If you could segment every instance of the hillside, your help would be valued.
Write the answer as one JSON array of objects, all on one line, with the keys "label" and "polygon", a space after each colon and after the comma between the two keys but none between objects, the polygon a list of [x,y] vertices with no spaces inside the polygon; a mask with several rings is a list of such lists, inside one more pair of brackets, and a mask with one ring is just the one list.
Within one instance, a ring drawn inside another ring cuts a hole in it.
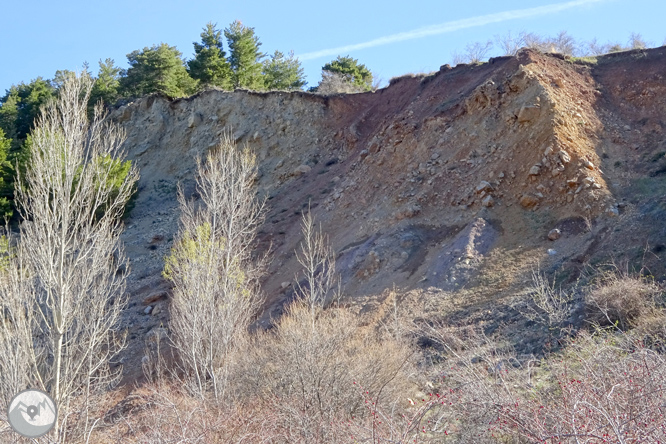
[{"label": "hillside", "polygon": [[[130,346],[124,358],[130,380],[139,375],[144,339],[149,332],[166,324],[169,286],[160,274],[178,225],[176,190],[179,183],[192,196],[195,159],[216,144],[223,132],[229,130],[239,144],[249,144],[260,160],[259,194],[266,197],[269,211],[260,235],[260,250],[271,248],[273,260],[263,286],[268,300],[260,324],[267,328],[293,296],[291,283],[299,269],[294,252],[300,241],[300,213],[310,205],[335,249],[347,302],[368,308],[381,302],[394,286],[406,294],[440,294],[448,302],[437,311],[458,322],[482,324],[515,332],[525,323],[515,313],[536,266],[565,284],[578,280],[591,266],[612,261],[633,268],[647,267],[656,278],[663,279],[666,221],[666,47],[613,54],[582,62],[524,49],[517,57],[500,57],[480,65],[443,66],[436,74],[395,78],[389,86],[373,93],[327,96],[296,92],[207,91],[186,99],[170,100],[160,96],[146,97],[115,110],[111,116],[127,130],[126,152],[142,171],[136,205],[127,220],[123,237],[130,260],[130,302],[125,321],[130,330]],[[524,352],[536,352],[539,345],[517,336],[515,342]]]}]

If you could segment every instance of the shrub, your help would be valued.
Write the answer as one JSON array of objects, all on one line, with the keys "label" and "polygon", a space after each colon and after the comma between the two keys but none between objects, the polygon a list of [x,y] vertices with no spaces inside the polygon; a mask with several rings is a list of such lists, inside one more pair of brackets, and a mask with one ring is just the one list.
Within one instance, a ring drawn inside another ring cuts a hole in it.
[{"label": "shrub", "polygon": [[634,276],[615,270],[601,273],[585,296],[587,316],[589,321],[602,326],[614,325],[624,331],[637,326],[642,319],[655,314],[657,298],[661,292],[660,288],[650,279],[640,276]]}]

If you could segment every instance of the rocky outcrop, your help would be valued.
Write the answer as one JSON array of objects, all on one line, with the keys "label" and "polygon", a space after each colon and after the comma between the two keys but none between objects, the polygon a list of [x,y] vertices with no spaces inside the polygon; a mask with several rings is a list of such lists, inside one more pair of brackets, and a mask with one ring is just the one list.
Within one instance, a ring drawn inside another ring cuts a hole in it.
[{"label": "rocky outcrop", "polygon": [[[128,220],[124,237],[131,260],[131,290],[140,301],[164,283],[159,274],[177,228],[176,193],[179,186],[188,197],[194,196],[194,161],[216,145],[225,132],[241,145],[248,144],[257,155],[259,167],[258,191],[270,210],[259,235],[259,249],[272,249],[273,261],[263,285],[268,298],[268,313],[290,298],[298,265],[293,253],[301,240],[299,222],[301,212],[311,207],[337,253],[346,294],[355,297],[376,295],[395,284],[406,289],[430,286],[449,291],[471,284],[492,251],[540,251],[546,259],[549,239],[557,239],[558,252],[566,251],[566,242],[575,242],[575,236],[546,235],[557,221],[579,219],[588,221],[621,216],[613,183],[621,175],[604,158],[606,147],[631,147],[640,143],[611,110],[640,106],[641,94],[663,94],[665,81],[656,78],[648,85],[629,87],[634,97],[623,106],[604,67],[595,68],[526,50],[515,57],[499,58],[485,64],[443,69],[433,75],[405,77],[374,93],[331,96],[278,92],[271,93],[207,91],[186,99],[171,100],[157,96],[143,98],[114,111],[112,117],[127,130],[127,154],[142,170],[137,203]],[[157,302],[150,311],[153,316],[141,316],[147,307],[138,305],[131,320],[149,328],[163,322],[168,313]],[[654,131],[664,130],[658,107],[646,102],[646,124]],[[655,50],[645,61],[661,66],[666,56]],[[160,233],[160,239],[146,242],[146,233]],[[611,59],[630,69],[633,62]],[[606,103],[602,91],[609,91]]]}]

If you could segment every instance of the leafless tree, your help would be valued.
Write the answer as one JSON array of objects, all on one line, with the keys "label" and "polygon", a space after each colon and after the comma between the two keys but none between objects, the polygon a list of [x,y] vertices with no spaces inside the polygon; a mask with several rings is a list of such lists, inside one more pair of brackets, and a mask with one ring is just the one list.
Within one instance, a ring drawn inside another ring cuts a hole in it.
[{"label": "leafless tree", "polygon": [[223,395],[227,373],[227,358],[247,329],[261,302],[261,294],[258,281],[264,269],[265,257],[257,259],[253,254],[257,230],[264,218],[264,201],[257,201],[255,183],[257,173],[255,156],[247,146],[240,151],[227,133],[219,145],[208,153],[205,164],[198,161],[196,183],[201,202],[188,201],[180,189],[179,200],[181,209],[180,230],[165,267],[165,275],[174,285],[170,309],[171,317],[170,324],[171,338],[190,389],[203,398],[211,388],[216,399]]},{"label": "leafless tree", "polygon": [[504,56],[515,56],[521,48],[525,46],[524,37],[524,33],[520,33],[516,36],[512,35],[509,31],[506,35],[499,35],[495,36],[495,40],[497,44],[501,50]]},{"label": "leafless tree", "polygon": [[23,222],[20,227],[20,246],[15,264],[9,267],[9,285],[4,293],[23,298],[21,304],[35,313],[28,320],[32,321],[32,365],[24,370],[54,397],[59,409],[56,433],[60,442],[68,441],[68,428],[83,434],[92,427],[93,419],[89,416],[92,396],[115,382],[121,369],[111,370],[110,361],[124,344],[118,329],[119,315],[125,304],[125,276],[115,272],[125,260],[119,238],[122,227],[120,219],[138,176],[137,170],[132,169],[116,190],[112,185],[113,170],[122,156],[121,149],[125,134],[102,115],[101,107],[97,107],[93,121],[88,123],[86,107],[93,81],[87,76],[68,76],[59,90],[59,99],[44,108],[32,133],[32,149],[26,175],[18,177],[16,189],[16,204]]},{"label": "leafless tree", "polygon": [[632,49],[644,49],[648,47],[649,45],[644,39],[641,34],[632,32],[630,35],[629,40],[629,48]]},{"label": "leafless tree", "polygon": [[298,296],[303,300],[310,309],[314,324],[314,318],[318,310],[322,309],[330,296],[336,297],[334,293],[337,289],[339,297],[340,279],[336,271],[336,262],[335,253],[329,243],[328,238],[323,232],[321,226],[317,227],[310,209],[306,212],[302,216],[301,226],[303,237],[300,251],[296,251],[296,257],[302,268],[303,279],[299,280],[297,275],[295,288]]},{"label": "leafless tree", "polygon": [[561,31],[554,37],[543,37],[533,33],[523,33],[522,36],[525,46],[529,48],[538,50],[542,52],[559,53],[570,56],[576,55],[578,52],[578,45],[575,39],[565,31]]},{"label": "leafless tree", "polygon": [[364,92],[364,90],[346,79],[342,74],[334,72],[322,71],[322,78],[317,87],[317,93],[325,95],[334,94],[347,94]]},{"label": "leafless tree", "polygon": [[[28,265],[24,262],[25,254],[20,254],[17,250],[20,245],[15,246],[15,241],[10,234],[0,237],[2,253],[0,264],[0,372],[0,399],[8,406],[12,397],[21,391],[29,387],[42,387],[36,367],[39,358],[36,354],[39,347],[33,346],[33,312],[32,307],[27,301],[34,300],[33,287],[30,283],[30,274]],[[1,440],[8,443],[17,435],[7,426],[0,429]],[[0,414],[0,420],[9,421],[4,410]]]},{"label": "leafless tree", "polygon": [[595,38],[586,44],[586,55],[596,56],[605,54],[611,52],[610,49],[613,46],[609,43],[605,44],[600,44]]},{"label": "leafless tree", "polygon": [[484,43],[476,42],[466,45],[464,52],[462,54],[458,53],[454,53],[453,62],[454,64],[467,63],[479,63],[483,61],[487,58],[487,55],[492,48],[493,44],[491,40]]}]

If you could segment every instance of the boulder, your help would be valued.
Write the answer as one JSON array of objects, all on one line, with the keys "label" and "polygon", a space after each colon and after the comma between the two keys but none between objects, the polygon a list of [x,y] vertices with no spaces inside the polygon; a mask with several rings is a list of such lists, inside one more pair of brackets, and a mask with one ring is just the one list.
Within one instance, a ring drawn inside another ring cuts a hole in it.
[{"label": "boulder", "polygon": [[488,192],[492,191],[493,189],[492,185],[489,182],[485,181],[481,181],[479,185],[475,188],[477,193]]},{"label": "boulder", "polygon": [[539,199],[535,196],[528,194],[524,194],[520,199],[519,203],[522,207],[527,209],[535,207],[539,202]]},{"label": "boulder", "polygon": [[300,175],[309,173],[311,171],[311,167],[307,165],[303,164],[294,169],[294,170],[292,174],[295,176],[300,176]]},{"label": "boulder", "polygon": [[556,228],[551,230],[550,231],[548,234],[548,239],[552,241],[554,241],[560,238],[561,236],[561,230],[560,230]]},{"label": "boulder", "polygon": [[568,164],[571,160],[571,158],[569,154],[564,150],[560,150],[558,153],[558,155],[562,164]]},{"label": "boulder", "polygon": [[193,128],[197,126],[202,122],[202,118],[200,114],[198,113],[193,113],[189,116],[188,121],[188,128]]},{"label": "boulder", "polygon": [[520,110],[518,114],[518,122],[523,123],[532,121],[538,118],[540,114],[541,110],[539,106],[531,105],[524,105]]}]

